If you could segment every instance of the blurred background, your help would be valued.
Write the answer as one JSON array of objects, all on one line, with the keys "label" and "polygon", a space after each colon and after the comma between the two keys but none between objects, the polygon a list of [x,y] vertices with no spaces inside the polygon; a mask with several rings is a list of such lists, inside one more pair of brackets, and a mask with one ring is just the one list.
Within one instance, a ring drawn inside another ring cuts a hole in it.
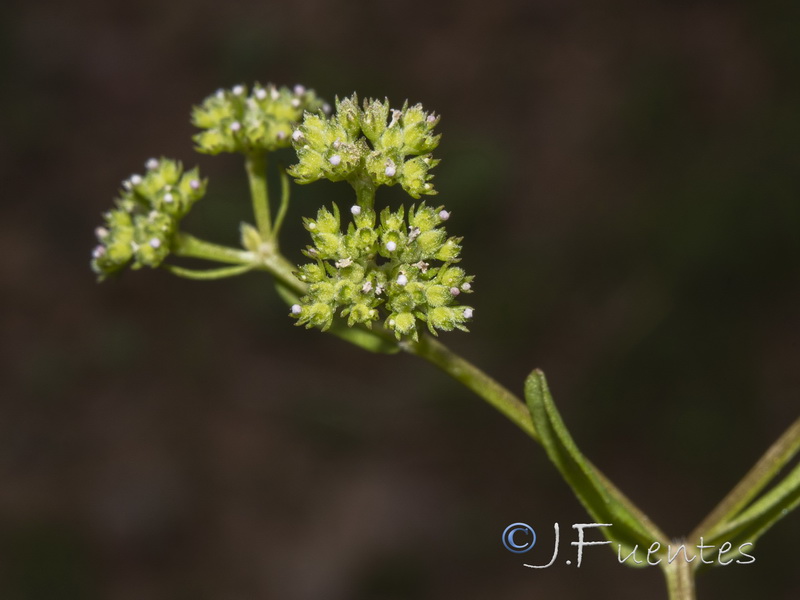
[{"label": "blurred background", "polygon": [[[210,176],[209,193],[184,223],[189,232],[235,245],[239,222],[251,219],[241,158],[193,153],[189,109],[219,87],[254,81],[310,85],[327,99],[352,93],[421,103],[442,115],[436,199],[454,212],[447,229],[465,238],[463,267],[476,275],[472,334],[443,334],[446,342],[517,392],[531,368],[543,367],[564,417],[583,450],[671,536],[687,534],[798,414],[800,318],[800,3],[787,1],[737,2],[574,1],[353,2],[131,2],[11,0],[0,11],[0,115],[0,599],[380,600],[465,598],[666,598],[659,571],[625,569],[608,550],[588,548],[580,572],[563,564],[534,572],[521,565],[549,560],[554,521],[563,527],[562,558],[568,557],[571,525],[588,519],[539,448],[493,410],[430,366],[408,356],[373,356],[325,335],[294,328],[267,277],[255,274],[221,282],[191,282],[147,269],[98,285],[88,267],[95,229],[123,180],[152,156],[172,156]],[[700,578],[699,598],[799,597],[796,544],[800,521],[794,513],[757,544],[755,565],[720,567]],[[349,201],[347,186],[324,182],[295,190],[283,248],[294,261],[307,240],[298,220],[329,200]],[[499,544],[502,530],[516,520],[535,526],[542,545],[520,558]],[[379,197],[394,206],[403,196],[392,188]]]}]

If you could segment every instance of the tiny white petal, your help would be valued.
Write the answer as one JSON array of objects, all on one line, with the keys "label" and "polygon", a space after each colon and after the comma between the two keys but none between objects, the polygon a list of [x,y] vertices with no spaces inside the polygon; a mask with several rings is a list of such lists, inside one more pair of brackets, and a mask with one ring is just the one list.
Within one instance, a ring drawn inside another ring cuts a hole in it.
[{"label": "tiny white petal", "polygon": [[385,171],[385,175],[388,177],[393,177],[396,173],[396,167],[392,165],[386,167]]},{"label": "tiny white petal", "polygon": [[292,314],[297,315],[301,313],[302,311],[302,307],[298,304],[294,304],[291,308],[291,312]]},{"label": "tiny white petal", "polygon": [[157,169],[159,165],[159,161],[155,158],[151,158],[146,161],[145,165],[148,170],[152,170]]},{"label": "tiny white petal", "polygon": [[460,290],[456,287],[451,287],[450,290],[451,295],[454,296],[454,297],[459,295],[460,294]]},{"label": "tiny white petal", "polygon": [[341,156],[337,154],[336,154],[332,156],[331,156],[329,160],[330,163],[334,166],[338,166],[341,162]]},{"label": "tiny white petal", "polygon": [[149,244],[153,249],[158,249],[161,245],[161,240],[157,238],[154,238],[150,239]]},{"label": "tiny white petal", "polygon": [[237,121],[235,121],[230,124],[229,129],[234,132],[238,132],[241,128],[241,124]]},{"label": "tiny white petal", "polygon": [[301,130],[298,129],[294,131],[292,135],[292,139],[296,142],[300,140],[303,136],[303,134]]},{"label": "tiny white petal", "polygon": [[232,88],[233,95],[234,94],[238,96],[243,94],[245,90],[243,85],[237,85]]},{"label": "tiny white petal", "polygon": [[353,205],[352,207],[351,205],[350,212],[354,215],[359,215],[362,211],[361,207],[357,205]]},{"label": "tiny white petal", "polygon": [[267,94],[266,90],[262,89],[264,88],[259,88],[259,89],[255,91],[255,95],[258,100],[263,100],[266,98]]},{"label": "tiny white petal", "polygon": [[369,293],[372,289],[372,285],[371,281],[367,280],[362,287],[361,290],[362,293]]},{"label": "tiny white petal", "polygon": [[469,291],[471,288],[471,287],[470,283],[466,282],[461,285],[461,290],[465,291]]},{"label": "tiny white petal", "polygon": [[[385,245],[386,249],[390,252],[394,252],[397,248],[397,244],[393,241],[388,241]],[[402,284],[400,285],[404,285],[406,284]]]},{"label": "tiny white petal", "polygon": [[408,281],[408,279],[406,275],[401,273],[398,277],[397,280],[397,284],[401,286],[403,286],[407,285]]},{"label": "tiny white petal", "polygon": [[463,312],[463,316],[468,319],[473,317],[473,312],[474,312],[472,308],[465,308]]},{"label": "tiny white petal", "polygon": [[445,221],[449,219],[451,213],[445,210],[441,210],[438,215],[441,220]]}]

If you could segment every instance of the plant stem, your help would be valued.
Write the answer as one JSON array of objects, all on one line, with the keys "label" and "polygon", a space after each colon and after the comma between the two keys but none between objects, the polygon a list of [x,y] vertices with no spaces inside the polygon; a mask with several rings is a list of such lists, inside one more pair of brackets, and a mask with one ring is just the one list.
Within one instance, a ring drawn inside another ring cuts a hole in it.
[{"label": "plant stem", "polygon": [[695,587],[695,578],[692,566],[688,561],[681,559],[676,559],[671,563],[667,563],[663,569],[667,584],[669,600],[696,600]]},{"label": "plant stem", "polygon": [[175,255],[193,258],[197,258],[229,264],[236,264],[241,265],[254,263],[258,257],[252,252],[223,246],[205,241],[185,233],[178,233],[175,238],[172,250]]},{"label": "plant stem", "polygon": [[737,515],[774,477],[800,449],[800,418],[798,418],[764,454],[745,476],[717,506],[695,529],[690,536],[689,540],[697,540],[701,535],[709,539],[715,530],[723,526]]},{"label": "plant stem", "polygon": [[174,275],[190,279],[201,280],[210,280],[221,279],[239,275],[254,269],[257,265],[236,265],[214,269],[200,270],[190,269],[174,265],[163,264],[163,267]]},{"label": "plant stem", "polygon": [[270,238],[272,229],[266,173],[266,161],[265,154],[260,151],[250,151],[245,156],[245,165],[249,183],[255,220],[262,239],[266,240]]},{"label": "plant stem", "polygon": [[273,228],[271,240],[277,249],[279,240],[278,237],[288,208],[290,197],[290,191],[289,178],[285,171],[281,168],[281,199],[275,222]]},{"label": "plant stem", "polygon": [[376,192],[376,186],[368,176],[362,173],[357,176],[349,180],[348,180],[356,193],[357,203],[362,209],[372,209],[374,204],[374,200]]},{"label": "plant stem", "polygon": [[411,354],[421,357],[430,362],[473,391],[508,418],[534,440],[539,441],[538,435],[535,430],[527,406],[512,393],[485,373],[463,358],[457,355],[444,345],[427,335],[422,335],[419,341],[403,343],[401,347]]}]

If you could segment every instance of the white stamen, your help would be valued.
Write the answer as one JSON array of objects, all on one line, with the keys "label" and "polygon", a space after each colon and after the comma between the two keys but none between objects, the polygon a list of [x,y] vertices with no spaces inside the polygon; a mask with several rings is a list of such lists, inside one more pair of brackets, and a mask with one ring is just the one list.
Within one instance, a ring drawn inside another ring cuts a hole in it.
[{"label": "white stamen", "polygon": [[394,177],[396,173],[396,168],[393,164],[388,166],[385,169],[385,175],[388,177]]},{"label": "white stamen", "polygon": [[337,154],[336,154],[332,156],[331,156],[329,160],[330,163],[334,166],[338,166],[341,162],[341,156]]},{"label": "white stamen", "polygon": [[245,90],[243,85],[237,85],[232,88],[232,90],[233,94],[239,96],[243,94]]},{"label": "white stamen", "polygon": [[231,123],[229,127],[230,131],[235,132],[239,131],[241,129],[241,125],[242,124],[237,121],[235,121]]},{"label": "white stamen", "polygon": [[298,129],[294,131],[292,135],[292,139],[296,142],[300,140],[303,136],[303,134],[301,130]]},{"label": "white stamen", "polygon": [[454,297],[459,295],[460,294],[460,290],[456,287],[451,287],[450,290],[451,295],[454,296]]},{"label": "white stamen", "polygon": [[135,186],[141,184],[143,180],[143,179],[139,174],[135,174],[130,177],[130,183]]},{"label": "white stamen", "polygon": [[396,281],[398,285],[403,286],[407,285],[408,281],[408,279],[406,275],[401,273],[398,277]]},{"label": "white stamen", "polygon": [[168,193],[164,195],[164,199],[163,197],[165,203],[172,203],[174,199],[173,195],[170,193]]},{"label": "white stamen", "polygon": [[189,184],[191,189],[196,190],[198,190],[201,186],[201,185],[200,181],[196,179],[192,179]]},{"label": "white stamen", "polygon": [[393,241],[387,241],[385,245],[386,249],[390,252],[394,252],[397,248],[397,244]]},{"label": "white stamen", "polygon": [[295,315],[299,315],[302,311],[302,307],[298,304],[294,304],[291,308],[291,313]]},{"label": "white stamen", "polygon": [[148,170],[153,170],[157,169],[159,165],[159,161],[155,158],[151,158],[146,161],[145,165]]},{"label": "white stamen", "polygon": [[259,88],[259,89],[255,91],[255,95],[258,100],[263,100],[266,98],[267,94],[266,90],[262,89],[264,88]]},{"label": "white stamen", "polygon": [[161,245],[161,240],[157,238],[153,238],[149,240],[149,245],[154,249],[158,249]]},{"label": "white stamen", "polygon": [[470,283],[466,282],[461,285],[461,290],[465,291],[469,291],[471,288],[471,287]]},{"label": "white stamen", "polygon": [[354,216],[359,215],[360,215],[362,210],[360,206],[356,205],[352,205],[354,206],[351,206],[350,211]]},{"label": "white stamen", "polygon": [[441,210],[438,215],[441,220],[443,221],[447,221],[450,217],[451,213],[445,210]]},{"label": "white stamen", "polygon": [[468,319],[472,318],[473,316],[473,312],[474,312],[472,308],[465,308],[463,312],[463,316]]},{"label": "white stamen", "polygon": [[293,90],[295,95],[299,95],[298,96],[302,95],[306,92],[306,88],[302,85],[300,84],[296,84],[298,85],[295,85]]}]

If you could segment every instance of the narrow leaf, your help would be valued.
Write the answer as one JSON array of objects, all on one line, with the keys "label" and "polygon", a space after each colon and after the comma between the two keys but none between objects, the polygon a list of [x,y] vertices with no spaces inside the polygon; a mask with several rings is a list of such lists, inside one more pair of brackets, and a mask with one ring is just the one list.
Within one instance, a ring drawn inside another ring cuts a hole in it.
[{"label": "narrow leaf", "polygon": [[611,523],[612,527],[602,528],[607,539],[621,546],[620,552],[628,554],[638,546],[644,553],[656,540],[665,548],[669,543],[665,535],[628,499],[582,455],[569,433],[558,412],[548,389],[544,374],[536,369],[526,380],[525,395],[535,428],[548,455],[591,516],[599,523]]}]

